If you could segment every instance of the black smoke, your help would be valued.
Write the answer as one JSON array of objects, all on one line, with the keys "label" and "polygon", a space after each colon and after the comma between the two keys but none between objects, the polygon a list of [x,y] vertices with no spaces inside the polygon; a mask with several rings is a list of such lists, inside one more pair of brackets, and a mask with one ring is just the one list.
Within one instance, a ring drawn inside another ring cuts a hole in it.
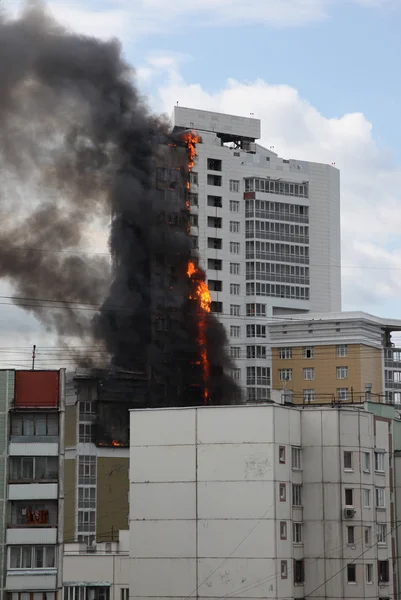
[{"label": "black smoke", "polygon": [[[151,115],[133,82],[132,68],[124,61],[118,41],[105,42],[69,32],[51,18],[43,7],[38,4],[29,8],[15,21],[0,16],[0,215],[0,276],[12,285],[17,303],[35,314],[48,330],[56,332],[63,340],[75,336],[90,338],[104,346],[103,361],[110,360],[118,368],[148,370],[157,404],[184,403],[190,391],[200,386],[199,349],[196,339],[196,309],[188,300],[189,284],[185,269],[192,250],[186,228],[185,190],[186,168],[185,147],[177,140],[171,140],[167,120]],[[235,386],[224,373],[231,366],[225,350],[225,332],[213,315],[207,317],[207,337],[212,363],[210,385],[212,402],[231,402]],[[101,227],[111,223],[110,240],[111,266],[109,257],[84,253],[78,249],[89,245],[88,232],[95,222]],[[166,173],[179,172],[175,182],[157,175],[161,165],[167,167]],[[90,365],[91,355],[79,357]]]}]

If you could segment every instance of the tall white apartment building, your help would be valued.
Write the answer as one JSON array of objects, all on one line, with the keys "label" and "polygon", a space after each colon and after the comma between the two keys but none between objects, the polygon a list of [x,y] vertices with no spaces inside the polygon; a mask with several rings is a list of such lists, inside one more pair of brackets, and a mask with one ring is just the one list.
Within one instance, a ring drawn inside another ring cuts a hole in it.
[{"label": "tall white apartment building", "polygon": [[191,234],[194,246],[200,250],[201,266],[205,269],[213,303],[212,310],[218,314],[229,336],[230,353],[237,363],[233,375],[247,391],[246,398],[250,401],[267,399],[270,395],[270,353],[268,347],[266,320],[271,317],[310,311],[329,312],[341,310],[340,236],[340,199],[339,170],[329,165],[280,158],[275,152],[256,143],[262,133],[260,120],[198,110],[175,106],[174,111],[174,131],[194,129],[201,135],[201,141],[197,146],[197,158],[191,174]]},{"label": "tall white apartment building", "polygon": [[399,521],[394,473],[400,474],[397,453],[392,453],[400,440],[400,422],[379,412],[390,407],[376,406],[377,415],[364,409],[368,406],[335,408],[314,406],[306,408],[263,404],[242,406],[131,411],[130,492],[130,597],[168,599],[267,598],[273,600],[310,598],[328,600],[369,598],[383,600],[398,598]]}]

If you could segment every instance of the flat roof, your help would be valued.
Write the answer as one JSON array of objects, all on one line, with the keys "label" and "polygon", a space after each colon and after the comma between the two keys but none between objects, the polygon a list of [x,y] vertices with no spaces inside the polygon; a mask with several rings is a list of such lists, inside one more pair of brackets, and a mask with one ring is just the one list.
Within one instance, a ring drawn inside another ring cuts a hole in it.
[{"label": "flat roof", "polygon": [[361,311],[349,311],[349,312],[315,313],[295,314],[281,319],[278,316],[273,323],[269,323],[269,326],[282,325],[290,325],[293,323],[317,321],[325,322],[354,321],[365,321],[381,328],[393,331],[401,331],[401,319],[391,319],[380,317]]}]

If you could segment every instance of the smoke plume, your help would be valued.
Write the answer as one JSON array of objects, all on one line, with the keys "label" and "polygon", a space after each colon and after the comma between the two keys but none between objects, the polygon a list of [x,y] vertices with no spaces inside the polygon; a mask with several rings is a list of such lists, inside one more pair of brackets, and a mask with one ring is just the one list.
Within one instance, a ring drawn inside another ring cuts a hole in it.
[{"label": "smoke plume", "polygon": [[[118,41],[105,42],[73,34],[54,21],[40,5],[30,6],[16,21],[0,17],[0,213],[2,224],[0,235],[0,277],[11,283],[18,304],[35,314],[48,330],[56,332],[62,338],[88,336],[105,346],[105,354],[116,366],[130,369],[150,367],[155,389],[179,379],[186,390],[190,389],[197,370],[196,315],[188,300],[189,289],[185,268],[191,253],[189,237],[181,221],[189,217],[181,209],[183,196],[179,189],[161,192],[155,188],[158,145],[170,135],[167,121],[151,115],[132,81],[132,69],[122,58]],[[224,349],[226,341],[223,328],[212,315],[207,315],[208,344],[214,362],[210,385],[224,402],[235,387],[223,373],[231,365]],[[82,253],[90,226],[111,223],[110,246],[113,266],[107,257]],[[172,229],[168,214],[178,217],[178,226]],[[184,177],[186,166],[182,163],[179,176]],[[100,306],[100,312],[94,317],[93,309]],[[155,339],[154,330],[161,332]]]}]

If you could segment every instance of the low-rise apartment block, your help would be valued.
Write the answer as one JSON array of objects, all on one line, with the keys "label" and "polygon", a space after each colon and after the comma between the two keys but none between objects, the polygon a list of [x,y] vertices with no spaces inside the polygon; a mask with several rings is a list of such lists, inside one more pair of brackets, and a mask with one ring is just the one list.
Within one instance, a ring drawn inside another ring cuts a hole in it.
[{"label": "low-rise apartment block", "polygon": [[1,597],[10,600],[56,600],[58,592],[62,589],[61,565],[62,559],[64,487],[63,482],[64,454],[64,411],[65,371],[29,371],[1,370],[0,375],[0,518],[0,579]]},{"label": "low-rise apartment block", "polygon": [[401,331],[401,321],[381,318],[362,312],[298,315],[283,321],[276,321],[268,325],[272,357],[272,389],[284,391],[287,399],[296,403],[347,401],[361,402],[371,399],[392,404],[401,404],[401,350],[394,346],[391,333]]},{"label": "low-rise apartment block", "polygon": [[301,407],[267,404],[247,406],[131,411],[130,488],[130,593],[141,598],[187,598],[196,593],[197,598],[315,598],[395,598],[398,594],[397,563],[397,525],[394,486],[393,429],[401,424],[390,418],[368,411],[366,407]]}]

